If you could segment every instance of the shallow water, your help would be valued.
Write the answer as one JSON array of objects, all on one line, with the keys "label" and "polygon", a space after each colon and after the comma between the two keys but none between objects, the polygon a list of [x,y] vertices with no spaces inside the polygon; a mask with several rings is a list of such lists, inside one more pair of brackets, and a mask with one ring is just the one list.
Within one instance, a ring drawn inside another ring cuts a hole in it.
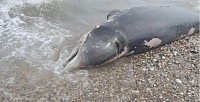
[{"label": "shallow water", "polygon": [[89,78],[87,77],[89,73],[85,70],[78,71],[76,74],[59,75],[58,69],[62,68],[62,65],[65,61],[76,42],[82,35],[92,29],[97,25],[105,21],[106,21],[106,16],[108,12],[114,9],[120,9],[122,10],[128,8],[140,6],[159,5],[173,5],[180,6],[192,9],[195,11],[199,11],[200,6],[199,5],[198,0],[1,0],[0,3],[0,91],[4,90],[4,86],[7,84],[12,84],[21,85],[26,83],[30,84],[34,84],[40,80],[40,77],[44,77],[47,79],[57,77],[65,79],[71,82],[76,82],[82,80],[83,84],[87,86]]}]

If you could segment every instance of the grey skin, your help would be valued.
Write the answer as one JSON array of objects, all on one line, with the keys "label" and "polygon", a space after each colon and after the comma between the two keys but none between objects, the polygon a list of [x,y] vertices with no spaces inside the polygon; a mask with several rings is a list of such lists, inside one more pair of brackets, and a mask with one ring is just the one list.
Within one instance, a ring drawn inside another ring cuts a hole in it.
[{"label": "grey skin", "polygon": [[124,56],[142,53],[149,50],[154,48],[181,38],[190,35],[199,31],[199,18],[198,13],[184,8],[179,7],[161,6],[148,6],[146,7],[136,7],[122,11],[116,10],[110,12],[107,17],[107,21],[86,34],[79,40],[76,46],[73,50],[69,58],[64,65],[68,69],[74,69],[82,67],[86,67],[100,65],[110,62]]}]

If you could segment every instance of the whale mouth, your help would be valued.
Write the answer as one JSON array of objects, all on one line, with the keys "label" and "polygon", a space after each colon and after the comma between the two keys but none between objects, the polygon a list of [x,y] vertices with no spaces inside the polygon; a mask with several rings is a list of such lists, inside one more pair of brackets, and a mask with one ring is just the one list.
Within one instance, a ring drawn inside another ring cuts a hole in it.
[{"label": "whale mouth", "polygon": [[63,67],[66,67],[70,61],[71,62],[77,55],[79,50],[78,48],[73,51],[72,52],[70,56],[67,60],[63,65]]},{"label": "whale mouth", "polygon": [[[86,45],[79,46],[74,48],[71,53],[67,60],[66,61],[63,65],[63,67],[67,69],[69,71],[76,70],[82,68],[86,68],[100,65],[107,64],[105,63],[110,62],[124,55],[125,52],[126,54],[126,51],[122,53],[120,53],[120,46],[122,46],[118,43],[113,43],[111,46],[111,43],[109,43],[93,45],[87,43],[87,47]],[[109,44],[109,47],[105,47],[108,46]]]}]

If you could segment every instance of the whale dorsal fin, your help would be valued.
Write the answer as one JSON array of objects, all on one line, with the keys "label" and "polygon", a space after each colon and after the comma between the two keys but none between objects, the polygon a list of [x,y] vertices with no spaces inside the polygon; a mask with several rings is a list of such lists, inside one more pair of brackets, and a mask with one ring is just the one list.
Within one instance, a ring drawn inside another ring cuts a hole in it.
[{"label": "whale dorsal fin", "polygon": [[107,16],[107,20],[114,16],[119,14],[120,12],[120,10],[119,9],[115,9],[115,10],[110,11]]}]

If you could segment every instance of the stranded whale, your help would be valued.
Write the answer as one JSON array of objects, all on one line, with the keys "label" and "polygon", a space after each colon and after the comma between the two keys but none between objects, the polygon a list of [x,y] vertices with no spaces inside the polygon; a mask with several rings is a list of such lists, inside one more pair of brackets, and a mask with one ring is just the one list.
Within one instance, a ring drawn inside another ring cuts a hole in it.
[{"label": "stranded whale", "polygon": [[146,7],[136,7],[128,9],[122,11],[116,10],[110,12],[107,17],[107,21],[103,23],[86,34],[82,36],[71,53],[71,54],[64,65],[67,69],[73,68],[93,66],[99,65],[110,62],[124,56],[142,53],[149,50],[154,48],[181,38],[190,35],[199,31],[199,18],[198,13],[184,8],[179,7],[161,6],[148,6]]}]

